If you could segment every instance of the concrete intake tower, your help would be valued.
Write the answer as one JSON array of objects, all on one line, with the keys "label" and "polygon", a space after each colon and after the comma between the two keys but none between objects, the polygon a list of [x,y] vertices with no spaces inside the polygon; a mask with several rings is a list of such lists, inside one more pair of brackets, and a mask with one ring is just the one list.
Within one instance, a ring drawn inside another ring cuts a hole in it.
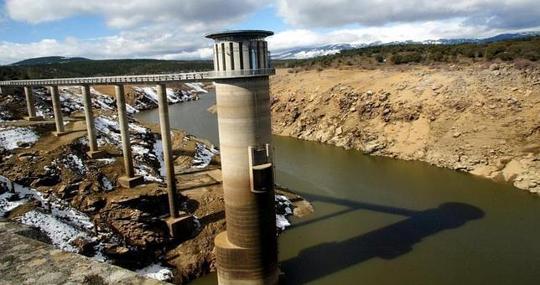
[{"label": "concrete intake tower", "polygon": [[270,99],[269,94],[269,76],[275,72],[270,65],[266,37],[274,34],[268,31],[250,30],[252,31],[231,31],[206,35],[214,41],[214,79],[216,91],[218,120],[226,219],[226,231],[219,234],[215,239],[217,254],[218,281],[220,285],[278,284],[278,276],[276,223],[274,201],[274,180],[272,159]]}]

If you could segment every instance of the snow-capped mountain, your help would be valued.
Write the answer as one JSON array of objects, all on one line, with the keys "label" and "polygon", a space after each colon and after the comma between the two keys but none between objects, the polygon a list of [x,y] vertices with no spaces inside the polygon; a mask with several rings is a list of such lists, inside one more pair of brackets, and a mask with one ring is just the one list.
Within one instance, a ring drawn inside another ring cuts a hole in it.
[{"label": "snow-capped mountain", "polygon": [[475,43],[479,44],[510,40],[520,39],[540,35],[540,31],[534,32],[510,33],[496,35],[492,37],[480,39],[440,39],[436,40],[414,41],[410,40],[406,41],[392,42],[383,43],[379,41],[366,44],[348,44],[350,43],[333,44],[316,47],[307,47],[297,48],[275,52],[272,53],[272,59],[276,60],[287,59],[303,59],[335,54],[340,52],[342,50],[374,46],[404,44],[437,44],[448,45],[470,43]]},{"label": "snow-capped mountain", "polygon": [[343,44],[331,44],[333,45],[328,45],[317,47],[296,48],[275,53],[272,53],[272,59],[302,59],[334,54],[338,53],[342,50],[344,50],[361,47],[363,46],[361,45]]}]

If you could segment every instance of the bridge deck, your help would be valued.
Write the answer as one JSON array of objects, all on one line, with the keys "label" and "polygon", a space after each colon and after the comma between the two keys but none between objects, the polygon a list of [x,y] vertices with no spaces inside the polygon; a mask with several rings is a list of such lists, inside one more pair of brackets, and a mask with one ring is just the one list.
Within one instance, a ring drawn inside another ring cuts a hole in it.
[{"label": "bridge deck", "polygon": [[245,70],[221,71],[217,72],[213,71],[183,73],[163,74],[141,75],[104,76],[100,77],[66,78],[44,79],[0,81],[0,86],[58,86],[81,85],[103,85],[126,84],[150,84],[157,83],[180,82],[192,82],[211,81],[222,78],[232,78],[253,77],[270,75],[276,73],[272,67],[267,69]]}]

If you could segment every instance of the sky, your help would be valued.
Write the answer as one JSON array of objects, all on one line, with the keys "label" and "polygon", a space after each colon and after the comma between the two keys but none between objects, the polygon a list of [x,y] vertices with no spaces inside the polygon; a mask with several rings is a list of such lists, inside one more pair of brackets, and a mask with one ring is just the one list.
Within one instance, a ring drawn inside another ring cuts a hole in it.
[{"label": "sky", "polygon": [[0,64],[7,64],[28,58],[46,56],[80,56],[94,59],[123,58],[190,59],[208,59],[211,55],[211,41],[204,38],[204,34],[216,31],[238,29],[264,29],[274,31],[275,35],[269,38],[269,46],[272,53],[294,48],[311,47],[337,43],[349,43],[354,44],[392,41],[464,38],[483,38],[507,32],[540,31],[540,0],[323,0],[108,0],[0,0]]}]

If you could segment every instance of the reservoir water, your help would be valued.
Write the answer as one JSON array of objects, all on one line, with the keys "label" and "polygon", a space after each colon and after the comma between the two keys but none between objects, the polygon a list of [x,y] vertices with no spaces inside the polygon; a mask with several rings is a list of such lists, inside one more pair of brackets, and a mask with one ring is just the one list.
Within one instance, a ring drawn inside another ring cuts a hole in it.
[{"label": "reservoir water", "polygon": [[[293,190],[312,202],[316,212],[303,219],[293,219],[293,226],[279,237],[280,267],[286,277],[286,284],[487,284],[540,284],[540,198],[507,185],[422,163],[367,156],[358,151],[349,151],[336,147],[284,137],[273,136],[277,183]],[[207,108],[215,104],[215,94],[202,94],[199,101],[170,106],[171,127],[185,130],[197,136],[210,139],[213,143],[218,144],[216,115],[206,112]],[[138,119],[149,122],[158,122],[158,110],[151,110],[137,114]],[[215,273],[190,283],[196,285],[217,284]]]}]

